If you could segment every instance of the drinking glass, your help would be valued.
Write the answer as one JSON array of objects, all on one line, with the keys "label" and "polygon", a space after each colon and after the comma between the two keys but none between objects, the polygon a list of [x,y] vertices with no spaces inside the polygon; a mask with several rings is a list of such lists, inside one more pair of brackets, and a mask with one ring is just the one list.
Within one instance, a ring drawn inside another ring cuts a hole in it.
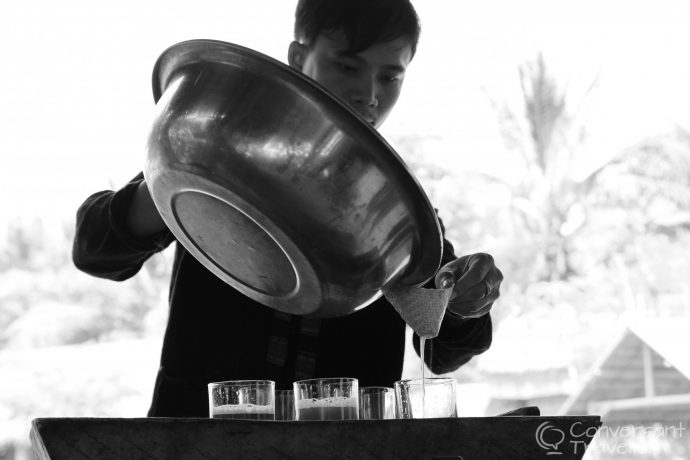
[{"label": "drinking glass", "polygon": [[395,382],[396,401],[399,418],[407,419],[457,417],[456,396],[456,381],[451,378],[428,378],[424,379],[412,379]]},{"label": "drinking glass", "polygon": [[386,419],[396,419],[396,410],[395,393],[394,389],[389,387],[372,386],[370,387],[364,387],[360,388],[360,406],[359,419],[379,420]]},{"label": "drinking glass", "polygon": [[294,395],[294,390],[276,390],[275,411],[275,419],[287,421],[295,420]]},{"label": "drinking glass", "polygon": [[355,420],[359,418],[359,401],[358,380],[354,378],[326,378],[322,379],[312,379],[293,382],[296,414],[296,420]]},{"label": "drinking glass", "polygon": [[275,420],[275,382],[268,380],[233,380],[235,381],[214,382],[208,384],[209,404],[209,413],[211,418],[250,419],[255,420]]}]

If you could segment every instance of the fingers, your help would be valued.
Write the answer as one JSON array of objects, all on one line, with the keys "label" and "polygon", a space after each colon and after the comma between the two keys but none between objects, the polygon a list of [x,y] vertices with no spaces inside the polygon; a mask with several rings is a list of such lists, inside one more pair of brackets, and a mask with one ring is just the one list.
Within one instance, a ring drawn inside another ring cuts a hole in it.
[{"label": "fingers", "polygon": [[[462,257],[450,262],[440,269],[435,278],[435,283],[438,288],[443,288],[448,287],[449,280],[456,280],[454,289],[458,294],[469,291],[476,287],[478,292],[482,292],[486,294],[485,290],[491,291],[499,286],[503,279],[503,274],[496,268],[492,255],[481,253],[471,255]],[[486,295],[473,294],[473,298],[478,298]],[[486,283],[487,288],[482,285]]]},{"label": "fingers", "polygon": [[[492,289],[488,296],[484,296],[483,287],[473,288],[473,289],[450,300],[447,308],[452,312],[463,317],[478,317],[490,312],[493,305],[500,295],[499,288]],[[483,290],[479,294],[479,289]]]},{"label": "fingers", "polygon": [[435,283],[438,288],[448,287],[444,281],[452,279],[455,284],[467,270],[470,259],[471,256],[463,256],[444,265],[438,272],[435,277]]},{"label": "fingers", "polygon": [[463,317],[474,318],[488,314],[493,304],[500,295],[500,285],[503,279],[503,275],[495,265],[493,257],[488,254],[480,253],[459,258],[445,265],[436,276],[436,283],[447,281],[451,276],[458,280],[453,287],[453,292],[447,309],[455,314]]},{"label": "fingers", "polygon": [[500,295],[500,288],[495,288],[491,289],[486,296],[486,286],[483,284],[475,286],[468,290],[457,295],[449,301],[448,310],[462,317],[475,318],[483,315],[489,313],[494,303]]},{"label": "fingers", "polygon": [[488,282],[483,279],[480,283],[475,285],[464,291],[455,291],[451,299],[457,303],[470,302],[474,302],[482,300],[487,301],[495,301],[499,295],[499,288],[491,288]]},{"label": "fingers", "polygon": [[447,310],[450,314],[457,316],[461,318],[478,318],[487,314],[492,310],[493,303],[488,303],[481,306],[474,304],[458,304],[450,302],[448,305]]}]

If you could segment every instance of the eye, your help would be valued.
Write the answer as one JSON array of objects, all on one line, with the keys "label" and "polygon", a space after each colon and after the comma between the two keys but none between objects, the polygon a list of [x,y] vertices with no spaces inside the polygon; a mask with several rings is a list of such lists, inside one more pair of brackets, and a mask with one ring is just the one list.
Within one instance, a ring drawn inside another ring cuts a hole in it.
[{"label": "eye", "polygon": [[390,85],[397,84],[402,81],[402,77],[399,75],[382,75],[381,77],[381,81],[385,84]]},{"label": "eye", "polygon": [[335,62],[335,64],[339,71],[344,72],[342,73],[352,74],[357,72],[358,70],[357,66],[348,63],[342,62]]}]

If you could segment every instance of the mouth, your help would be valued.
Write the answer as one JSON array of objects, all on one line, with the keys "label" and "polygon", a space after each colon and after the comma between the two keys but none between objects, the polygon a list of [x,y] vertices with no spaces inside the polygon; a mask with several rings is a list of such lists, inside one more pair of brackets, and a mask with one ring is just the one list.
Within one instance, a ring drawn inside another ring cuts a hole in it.
[{"label": "mouth", "polygon": [[359,111],[358,110],[359,115],[369,124],[375,127],[376,126],[377,118],[371,114],[369,113],[363,113]]},{"label": "mouth", "polygon": [[368,123],[373,126],[376,126],[377,120],[378,119],[370,114],[362,114],[362,115],[367,122]]}]

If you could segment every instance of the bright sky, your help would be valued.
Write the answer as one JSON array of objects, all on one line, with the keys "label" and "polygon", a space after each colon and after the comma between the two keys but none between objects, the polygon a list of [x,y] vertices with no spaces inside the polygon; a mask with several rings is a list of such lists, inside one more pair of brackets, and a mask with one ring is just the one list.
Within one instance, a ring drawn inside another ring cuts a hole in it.
[{"label": "bright sky", "polygon": [[[0,161],[0,222],[17,214],[72,218],[79,203],[90,193],[108,187],[119,187],[143,167],[145,137],[153,107],[149,77],[155,60],[167,46],[191,38],[211,38],[234,42],[260,51],[283,61],[291,37],[294,0],[200,0],[193,2],[174,0],[99,2],[80,0],[51,1],[36,0],[29,2],[5,2],[0,9],[0,51],[3,62],[0,78]],[[606,156],[648,134],[663,131],[676,122],[690,128],[690,61],[687,57],[690,44],[690,3],[686,0],[495,0],[489,1],[417,0],[415,4],[422,19],[423,33],[418,53],[409,71],[402,98],[381,133],[392,138],[401,133],[438,136],[437,150],[428,154],[436,161],[467,169],[495,166],[511,174],[510,162],[504,158],[496,135],[496,121],[486,94],[498,100],[513,100],[517,94],[517,65],[543,51],[548,65],[576,92],[598,75],[601,80],[590,122],[594,145],[591,158]]]}]

